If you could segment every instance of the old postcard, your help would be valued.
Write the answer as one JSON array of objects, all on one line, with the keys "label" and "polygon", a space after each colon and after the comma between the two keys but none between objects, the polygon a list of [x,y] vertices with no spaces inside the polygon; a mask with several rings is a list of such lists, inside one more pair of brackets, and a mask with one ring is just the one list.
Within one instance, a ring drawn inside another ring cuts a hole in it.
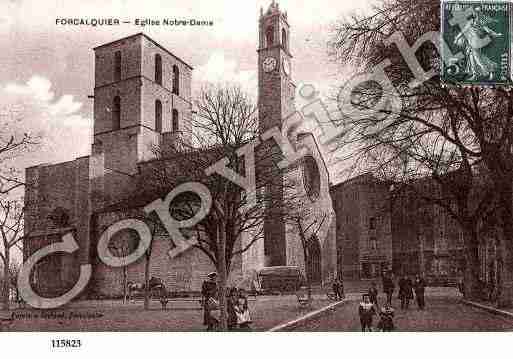
[{"label": "old postcard", "polygon": [[513,98],[511,92],[511,26],[513,7],[508,1],[373,0],[300,2],[291,0],[225,1],[58,1],[6,0],[0,3],[0,204],[1,330],[8,333],[57,332],[49,344],[55,350],[74,350],[85,344],[77,332],[188,332],[429,332],[512,331],[513,325]]}]

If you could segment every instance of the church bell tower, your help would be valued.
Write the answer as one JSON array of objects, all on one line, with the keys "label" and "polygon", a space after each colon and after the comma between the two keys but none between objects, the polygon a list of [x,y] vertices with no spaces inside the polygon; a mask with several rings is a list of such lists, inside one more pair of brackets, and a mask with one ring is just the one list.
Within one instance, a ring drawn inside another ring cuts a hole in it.
[{"label": "church bell tower", "polygon": [[289,40],[290,28],[287,18],[287,13],[280,10],[279,4],[273,1],[266,12],[261,9],[259,24],[258,75],[259,80],[258,87],[260,132],[262,133],[275,126],[281,126],[283,119],[293,113],[294,109],[294,94],[295,88],[291,78],[291,61],[292,57],[289,46]]},{"label": "church bell tower", "polygon": [[[295,111],[294,104],[294,93],[295,89],[291,79],[291,55],[289,45],[289,38],[290,30],[286,12],[281,11],[278,5],[274,0],[265,13],[261,8],[259,23],[258,72],[258,95],[259,129],[261,134],[272,128],[277,127],[281,130],[283,121]],[[287,256],[286,233],[283,215],[284,181],[283,175],[276,165],[281,151],[275,142],[268,142],[262,146],[263,156],[273,158],[262,161],[260,176],[264,178],[266,191],[270,199],[264,224],[264,250],[266,266],[282,266],[287,264]]]}]

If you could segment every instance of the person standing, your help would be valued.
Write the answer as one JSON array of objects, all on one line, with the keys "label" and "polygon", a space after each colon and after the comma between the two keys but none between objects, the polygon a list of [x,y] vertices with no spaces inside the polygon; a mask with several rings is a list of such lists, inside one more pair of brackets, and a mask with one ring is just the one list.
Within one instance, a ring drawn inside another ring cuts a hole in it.
[{"label": "person standing", "polygon": [[409,277],[405,275],[399,280],[399,297],[401,301],[401,309],[408,309],[410,300],[413,299],[413,291],[411,279],[407,278]]},{"label": "person standing", "polygon": [[204,311],[204,325],[207,326],[207,331],[212,331],[217,323],[217,319],[212,316],[212,311],[217,309],[216,306],[218,307],[217,296],[217,273],[213,272],[207,275],[207,279],[203,282],[201,291],[202,297],[202,303]]},{"label": "person standing", "polygon": [[383,277],[383,291],[385,292],[387,299],[386,301],[391,307],[392,303],[392,297],[395,287],[392,277],[391,273],[385,273]]},{"label": "person standing", "polygon": [[377,286],[375,282],[373,282],[372,281],[371,286],[368,291],[369,299],[370,297],[370,302],[376,306],[377,309],[378,307],[378,291]]},{"label": "person standing", "polygon": [[414,287],[415,294],[417,303],[419,309],[422,310],[425,308],[425,296],[424,298],[425,292],[425,282],[423,278],[418,275],[417,274],[413,285]]},{"label": "person standing", "polygon": [[372,326],[373,316],[376,314],[375,307],[371,302],[368,294],[364,294],[362,298],[363,300],[359,305],[359,314],[362,332],[368,331],[372,331]]},{"label": "person standing", "polygon": [[341,300],[344,298],[344,288],[343,283],[341,279],[337,277],[333,283],[332,287],[335,297],[335,299],[340,301]]}]

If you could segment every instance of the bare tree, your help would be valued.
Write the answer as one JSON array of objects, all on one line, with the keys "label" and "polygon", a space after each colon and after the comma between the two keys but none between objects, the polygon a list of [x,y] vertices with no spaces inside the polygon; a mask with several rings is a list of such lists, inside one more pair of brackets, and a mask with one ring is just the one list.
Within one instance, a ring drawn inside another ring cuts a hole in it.
[{"label": "bare tree", "polygon": [[22,155],[39,143],[39,137],[34,136],[27,132],[21,133],[16,127],[21,120],[17,112],[0,108],[0,195],[6,195],[16,189],[25,185],[18,169],[13,166],[13,160]]},{"label": "bare tree", "polygon": [[[154,241],[157,233],[164,231],[163,227],[159,219],[153,214],[147,214],[142,211],[140,207],[133,203],[139,199],[135,197],[129,197],[121,202],[108,207],[103,211],[108,212],[116,213],[123,218],[128,218],[144,222],[150,230],[150,239],[148,247],[144,253],[144,281],[143,285],[144,289],[144,309],[149,311],[152,292],[152,288],[150,284],[151,274],[150,267]],[[137,247],[137,236],[130,232],[121,231],[118,236],[113,238],[109,243],[109,249],[115,256],[124,257],[133,252]],[[127,266],[123,266],[123,288],[124,302],[126,297],[128,280],[127,270]]]},{"label": "bare tree", "polygon": [[[329,45],[334,61],[355,67],[358,72],[365,73],[371,71],[384,60],[390,59],[390,65],[385,67],[386,74],[394,86],[394,90],[382,88],[371,81],[363,82],[352,91],[351,105],[361,110],[374,110],[373,115],[342,119],[350,131],[341,141],[342,147],[350,148],[358,161],[365,159],[368,167],[386,178],[410,184],[421,177],[431,176],[440,187],[439,196],[426,196],[445,209],[460,225],[465,234],[467,272],[476,267],[478,241],[475,224],[481,219],[491,201],[491,194],[495,193],[499,202],[499,214],[502,231],[504,263],[500,304],[507,305],[513,297],[513,225],[512,212],[513,176],[513,131],[511,119],[513,115],[513,98],[507,90],[496,88],[467,88],[456,85],[442,86],[438,75],[419,83],[413,83],[415,71],[426,69],[439,70],[441,61],[435,46],[427,42],[415,52],[419,65],[410,68],[396,45],[388,41],[400,34],[411,45],[427,33],[440,31],[440,1],[428,0],[421,6],[409,0],[384,0],[376,3],[371,14],[343,20],[335,26]],[[382,98],[389,99],[386,107],[374,108]],[[477,272],[468,273],[469,280],[475,280]],[[394,103],[402,105],[399,110],[393,109]],[[477,171],[481,165],[487,171]]]},{"label": "bare tree", "polygon": [[0,233],[2,237],[2,249],[0,252],[0,258],[2,259],[3,269],[3,310],[9,310],[10,306],[9,297],[10,289],[12,281],[13,268],[12,255],[13,250],[18,249],[21,251],[21,242],[24,236],[23,215],[23,205],[18,201],[14,200],[0,199]]},{"label": "bare tree", "polygon": [[145,253],[145,272],[144,295],[144,309],[149,311],[150,307],[150,301],[152,294],[152,289],[150,277],[151,275],[150,271],[151,257],[153,249],[153,245],[157,232],[162,229],[162,228],[158,219],[151,215],[145,215],[143,220],[144,220],[150,229],[151,237],[150,246],[149,244],[148,248]]},{"label": "bare tree", "polygon": [[[111,251],[117,256],[122,258],[127,256],[131,253],[133,249],[129,242],[130,241],[121,241],[118,243],[114,243],[111,248]],[[122,267],[123,294],[123,303],[125,305],[128,294],[128,269],[127,265]]]},{"label": "bare tree", "polygon": [[[160,161],[152,168],[151,173],[144,173],[144,182],[152,191],[156,189],[163,193],[182,183],[194,181],[203,183],[210,191],[213,202],[212,209],[205,219],[188,230],[188,234],[197,240],[195,247],[202,251],[214,264],[218,272],[218,278],[222,328],[226,328],[226,284],[233,257],[244,254],[256,241],[263,239],[264,233],[264,223],[269,215],[268,208],[279,207],[284,199],[283,194],[268,189],[283,186],[283,177],[277,164],[283,157],[271,146],[259,146],[256,151],[254,164],[240,152],[245,146],[252,146],[258,135],[258,124],[257,109],[248,96],[235,86],[211,86],[203,89],[195,102],[195,115],[190,129],[185,129],[173,143],[161,146],[155,149]],[[253,164],[257,169],[255,200],[240,187],[217,172],[206,175],[207,169],[222,159],[226,160],[226,166],[241,176],[248,176]],[[199,207],[198,199],[193,196],[184,196],[170,207],[174,218],[192,218]]]},{"label": "bare tree", "polygon": [[10,276],[11,286],[14,290],[15,295],[14,296],[16,302],[20,301],[19,291],[17,285],[17,278],[21,268],[21,264],[20,263],[16,261],[12,261],[10,267]]},{"label": "bare tree", "polygon": [[0,204],[0,232],[2,236],[2,248],[0,254],[4,270],[4,288],[3,309],[9,310],[9,288],[13,279],[12,275],[16,273],[11,270],[16,267],[11,260],[12,251],[16,249],[21,250],[21,243],[24,233],[23,207],[22,202],[12,195],[14,191],[25,186],[23,178],[14,164],[16,158],[26,153],[29,149],[38,144],[38,137],[32,135],[27,132],[22,133],[16,128],[21,119],[16,111],[10,111],[7,109],[0,109]]}]

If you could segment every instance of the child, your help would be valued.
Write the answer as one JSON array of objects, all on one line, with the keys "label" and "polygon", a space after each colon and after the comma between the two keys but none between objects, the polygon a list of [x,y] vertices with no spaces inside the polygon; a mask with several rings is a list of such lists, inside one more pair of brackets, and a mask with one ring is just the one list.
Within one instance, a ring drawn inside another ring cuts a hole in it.
[{"label": "child", "polygon": [[359,306],[359,314],[362,330],[364,333],[368,328],[368,331],[372,331],[372,325],[373,317],[376,313],[374,306],[371,302],[368,294],[363,294],[363,300]]},{"label": "child", "polygon": [[246,296],[242,293],[240,293],[235,306],[235,312],[237,316],[237,324],[239,329],[243,331],[251,331],[250,323],[251,325],[251,319],[248,304],[248,300]]},{"label": "child", "polygon": [[385,303],[385,306],[381,309],[380,314],[380,322],[378,326],[383,332],[389,332],[395,329],[395,327],[393,321],[394,313],[394,309],[391,307],[389,303]]}]

